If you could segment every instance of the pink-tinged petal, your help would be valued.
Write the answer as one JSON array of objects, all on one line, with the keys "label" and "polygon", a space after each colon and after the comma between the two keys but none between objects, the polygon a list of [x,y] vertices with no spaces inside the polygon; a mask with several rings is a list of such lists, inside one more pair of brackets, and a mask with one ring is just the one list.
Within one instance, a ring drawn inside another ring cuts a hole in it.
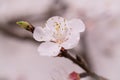
[{"label": "pink-tinged petal", "polygon": [[60,52],[61,47],[57,44],[52,42],[46,42],[42,43],[38,48],[38,51],[40,55],[45,56],[57,56]]},{"label": "pink-tinged petal", "polygon": [[69,80],[80,80],[80,77],[78,73],[74,72],[73,72],[69,74]]},{"label": "pink-tinged petal", "polygon": [[85,24],[81,21],[83,20],[77,19],[73,19],[68,22],[70,27],[71,27],[71,28],[73,32],[73,33],[77,33],[82,32],[85,30]]},{"label": "pink-tinged petal", "polygon": [[46,31],[47,30],[41,27],[36,27],[33,33],[33,36],[35,40],[40,41],[50,41],[51,39],[51,35]]},{"label": "pink-tinged petal", "polygon": [[76,47],[79,42],[80,38],[80,34],[78,32],[77,34],[73,34],[69,35],[68,40],[67,40],[60,45],[66,49],[71,49],[75,47]]}]

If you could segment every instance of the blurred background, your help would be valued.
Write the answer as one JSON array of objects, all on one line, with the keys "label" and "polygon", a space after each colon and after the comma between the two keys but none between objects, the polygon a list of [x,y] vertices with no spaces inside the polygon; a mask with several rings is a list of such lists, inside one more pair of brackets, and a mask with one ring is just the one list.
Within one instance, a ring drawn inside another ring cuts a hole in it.
[{"label": "blurred background", "polygon": [[[68,78],[68,74],[74,71],[82,73],[84,71],[83,70],[69,60],[64,58],[41,57],[37,51],[37,47],[39,46],[39,42],[35,41],[32,37],[31,33],[20,28],[16,25],[16,21],[20,21],[23,20],[28,21],[34,25],[35,26],[39,26],[43,25],[46,20],[50,17],[55,16],[61,16],[69,20],[74,18],[78,18],[82,19],[86,26],[86,31],[82,33],[81,32],[81,37],[80,44],[75,48],[71,50],[70,50],[73,56],[77,54],[82,55],[86,60],[92,70],[98,74],[107,78],[110,80],[119,80],[120,78],[120,23],[120,10],[119,3],[120,5],[120,0],[0,0],[0,80],[67,80]],[[80,79],[82,80],[91,80],[89,79],[91,78],[87,77],[85,78]]]}]

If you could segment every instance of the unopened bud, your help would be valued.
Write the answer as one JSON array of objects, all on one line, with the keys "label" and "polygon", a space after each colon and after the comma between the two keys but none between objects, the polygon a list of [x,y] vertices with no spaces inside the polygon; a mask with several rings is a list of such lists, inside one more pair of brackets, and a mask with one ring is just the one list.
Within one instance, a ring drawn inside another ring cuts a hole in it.
[{"label": "unopened bud", "polygon": [[35,31],[34,30],[34,28],[29,22],[25,21],[19,21],[15,23],[18,24],[20,27],[25,29],[31,32]]}]

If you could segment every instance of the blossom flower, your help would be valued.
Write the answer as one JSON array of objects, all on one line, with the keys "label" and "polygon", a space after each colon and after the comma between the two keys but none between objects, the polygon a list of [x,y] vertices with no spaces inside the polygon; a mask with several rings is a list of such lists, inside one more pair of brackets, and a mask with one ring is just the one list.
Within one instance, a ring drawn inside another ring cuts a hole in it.
[{"label": "blossom flower", "polygon": [[75,19],[68,21],[67,20],[63,18],[58,16],[54,16],[54,17],[49,18],[45,25],[45,27],[36,27],[33,33],[33,36],[35,40],[40,41],[45,41],[44,43],[40,44],[39,48],[38,46],[38,53],[39,51],[40,55],[47,56],[57,56],[60,52],[60,50],[62,47],[66,49],[70,49],[75,47],[78,43],[80,38],[80,32],[83,32],[85,29],[84,23],[79,19]]},{"label": "blossom flower", "polygon": [[78,73],[74,72],[73,72],[69,74],[69,79],[67,80],[80,80],[80,77]]}]

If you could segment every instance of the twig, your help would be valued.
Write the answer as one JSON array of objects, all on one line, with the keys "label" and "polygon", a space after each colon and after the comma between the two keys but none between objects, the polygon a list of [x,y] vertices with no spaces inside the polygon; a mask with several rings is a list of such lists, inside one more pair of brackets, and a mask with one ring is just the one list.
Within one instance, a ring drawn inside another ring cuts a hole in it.
[{"label": "twig", "polygon": [[[77,57],[77,59],[76,59],[70,55],[67,51],[67,50],[62,47],[61,49],[61,53],[57,56],[62,57],[64,57],[69,59],[79,66],[80,67],[84,69],[87,73],[88,74],[81,74],[79,75],[84,77],[89,75],[95,79],[96,80],[108,80],[104,78],[100,76],[99,76],[90,70],[86,64],[82,59]],[[33,26],[29,23],[25,21],[20,21],[16,23],[19,25],[21,25],[19,26],[33,33],[34,31],[34,26]]]},{"label": "twig", "polygon": [[69,54],[68,54],[67,50],[66,50],[63,48],[61,48],[61,53],[60,53],[62,57],[63,57],[67,58],[71,60],[79,66],[83,68],[88,74],[92,72],[83,64],[85,63],[80,62],[74,58]]},{"label": "twig", "polygon": [[88,75],[92,77],[96,80],[108,80],[106,78],[99,76],[90,70],[86,65],[86,63],[83,63],[85,62],[81,59],[79,59],[80,61],[77,60],[68,53],[66,49],[62,48],[61,47],[61,51],[60,55],[71,60],[72,61],[80,67],[84,69],[87,73],[86,76],[88,76]]},{"label": "twig", "polygon": [[81,73],[79,74],[80,78],[84,78],[88,76],[89,76],[89,74],[84,72],[85,73]]}]

